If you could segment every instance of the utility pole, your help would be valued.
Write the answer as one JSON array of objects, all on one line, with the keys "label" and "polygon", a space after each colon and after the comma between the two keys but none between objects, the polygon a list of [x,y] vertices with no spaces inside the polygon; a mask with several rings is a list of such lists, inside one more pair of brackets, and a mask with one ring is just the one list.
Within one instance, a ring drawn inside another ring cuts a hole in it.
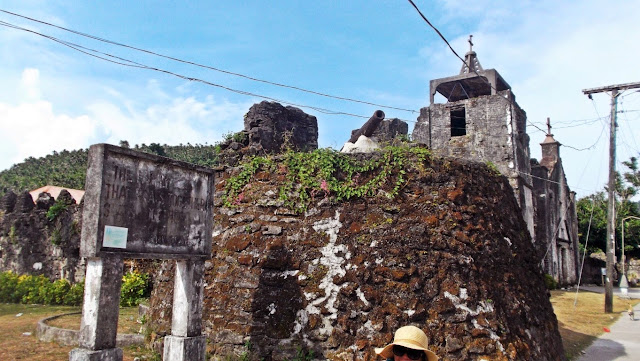
[{"label": "utility pole", "polygon": [[606,245],[606,266],[605,299],[605,313],[613,313],[613,277],[614,263],[615,241],[615,167],[616,145],[616,130],[617,98],[621,90],[640,88],[640,82],[635,83],[630,83],[587,89],[582,92],[591,98],[591,94],[611,91],[611,115],[610,138],[609,161],[608,200],[608,207]]}]

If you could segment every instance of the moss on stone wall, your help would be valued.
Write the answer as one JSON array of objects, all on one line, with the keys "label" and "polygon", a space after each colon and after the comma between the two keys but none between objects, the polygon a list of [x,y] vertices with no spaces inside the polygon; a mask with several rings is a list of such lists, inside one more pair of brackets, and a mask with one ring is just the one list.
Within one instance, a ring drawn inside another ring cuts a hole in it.
[{"label": "moss on stone wall", "polygon": [[[349,156],[331,153],[287,154],[256,163],[254,158],[244,165],[221,168],[218,176],[212,259],[206,263],[204,322],[210,354],[220,358],[244,352],[249,343],[253,359],[277,360],[292,359],[299,349],[312,350],[317,359],[344,360],[374,360],[373,347],[389,343],[397,327],[413,323],[427,332],[432,350],[446,360],[472,360],[481,357],[498,360],[562,360],[564,353],[542,272],[508,181],[483,164],[433,158],[422,148],[391,148],[375,154]],[[152,325],[159,335],[168,331],[171,314],[172,262],[167,262],[160,270],[152,298]],[[370,184],[368,191],[349,196],[337,196],[341,185],[355,186]]]}]

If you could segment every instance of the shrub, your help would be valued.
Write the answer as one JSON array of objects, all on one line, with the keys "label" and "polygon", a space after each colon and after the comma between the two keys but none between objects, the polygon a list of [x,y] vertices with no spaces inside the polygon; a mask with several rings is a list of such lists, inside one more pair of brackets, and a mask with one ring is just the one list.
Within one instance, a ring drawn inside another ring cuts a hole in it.
[{"label": "shrub", "polygon": [[70,286],[69,291],[63,296],[62,303],[64,305],[72,306],[81,305],[83,301],[84,291],[84,282],[80,282],[74,284]]},{"label": "shrub", "polygon": [[46,277],[42,275],[18,275],[10,271],[5,272],[0,272],[0,302],[49,304],[54,305],[63,305],[76,306],[82,304],[84,289],[84,283],[82,282],[71,285],[67,280],[59,280],[52,282]]},{"label": "shrub", "polygon": [[14,297],[15,290],[17,287],[19,276],[10,271],[0,273],[0,302],[18,302],[19,300]]},{"label": "shrub", "polygon": [[551,275],[547,274],[545,274],[545,285],[548,290],[553,290],[558,288],[558,284],[556,280]]},{"label": "shrub", "polygon": [[142,299],[149,296],[150,292],[150,282],[149,275],[147,274],[135,272],[128,272],[123,277],[122,281],[120,305],[124,307],[137,306]]},{"label": "shrub", "polygon": [[[44,304],[65,304],[64,300],[66,295],[70,292],[71,288],[71,284],[65,279],[61,279],[51,283],[48,287],[47,293]],[[82,300],[82,296],[80,299]]]},{"label": "shrub", "polygon": [[15,297],[22,303],[29,304],[36,303],[43,304],[45,300],[45,296],[47,292],[50,281],[45,277],[41,275],[37,276],[29,275],[21,275],[19,277],[17,286],[15,290]]},{"label": "shrub", "polygon": [[[0,302],[25,303],[77,306],[82,304],[84,293],[84,282],[80,282],[73,284],[63,279],[52,282],[46,277],[42,275],[18,275],[10,271],[5,272],[0,272]],[[124,275],[121,290],[121,301],[120,305],[125,307],[138,305],[142,299],[149,296],[151,283],[149,275],[135,272],[131,272]]]},{"label": "shrub", "polygon": [[53,221],[58,215],[67,209],[68,205],[67,203],[62,201],[56,200],[56,201],[53,206],[51,206],[47,212],[46,216],[49,221]]}]

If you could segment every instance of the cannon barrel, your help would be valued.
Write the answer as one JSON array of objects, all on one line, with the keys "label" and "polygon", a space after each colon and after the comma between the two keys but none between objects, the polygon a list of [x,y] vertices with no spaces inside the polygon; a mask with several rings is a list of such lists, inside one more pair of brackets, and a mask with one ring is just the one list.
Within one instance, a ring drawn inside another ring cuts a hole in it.
[{"label": "cannon barrel", "polygon": [[385,113],[381,110],[376,110],[370,119],[359,129],[354,133],[348,141],[354,144],[361,135],[365,135],[366,137],[370,137],[374,132],[385,117]]}]

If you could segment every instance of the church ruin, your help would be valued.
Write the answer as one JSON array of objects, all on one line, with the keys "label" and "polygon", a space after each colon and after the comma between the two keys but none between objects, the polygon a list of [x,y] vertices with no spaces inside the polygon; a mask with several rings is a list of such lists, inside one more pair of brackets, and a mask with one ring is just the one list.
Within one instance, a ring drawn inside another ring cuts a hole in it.
[{"label": "church ruin", "polygon": [[[530,139],[526,131],[527,120],[525,111],[516,103],[516,98],[509,85],[495,69],[483,69],[469,39],[470,51],[466,53],[464,63],[459,74],[454,76],[430,80],[430,106],[422,108],[412,135],[414,140],[424,144],[441,155],[488,163],[508,178],[520,207],[528,229],[545,271],[561,284],[575,284],[577,280],[578,228],[574,193],[568,188],[559,152],[560,144],[552,137],[550,124],[545,139],[542,144],[542,158],[540,162],[530,157],[529,144]],[[446,98],[446,103],[435,103],[436,93]]]}]

